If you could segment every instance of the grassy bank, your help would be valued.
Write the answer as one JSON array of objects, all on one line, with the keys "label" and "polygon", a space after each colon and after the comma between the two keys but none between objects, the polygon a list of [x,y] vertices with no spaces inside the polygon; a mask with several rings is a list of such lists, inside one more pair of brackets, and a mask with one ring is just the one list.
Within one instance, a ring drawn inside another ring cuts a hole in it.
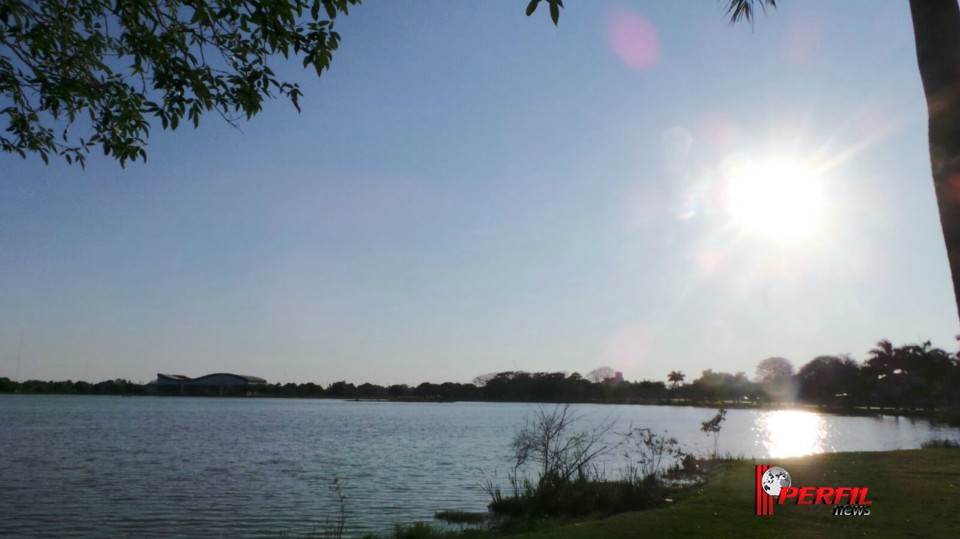
[{"label": "grassy bank", "polygon": [[690,492],[664,507],[641,512],[625,513],[601,520],[574,524],[516,537],[542,538],[551,537],[563,538],[706,537],[955,537],[960,523],[960,449],[925,449],[904,451],[826,454],[809,457],[773,460],[769,461],[790,471],[794,486],[866,486],[873,501],[871,516],[837,517],[832,515],[832,506],[814,505],[777,505],[773,516],[759,517],[754,515],[754,461],[742,461],[723,464],[704,487]]}]

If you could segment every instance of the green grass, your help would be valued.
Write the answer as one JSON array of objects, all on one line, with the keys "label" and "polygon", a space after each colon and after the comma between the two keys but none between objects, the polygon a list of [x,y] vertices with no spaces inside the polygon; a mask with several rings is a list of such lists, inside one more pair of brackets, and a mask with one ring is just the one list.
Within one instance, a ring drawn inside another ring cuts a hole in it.
[{"label": "green grass", "polygon": [[[922,450],[825,454],[800,458],[729,462],[718,467],[707,485],[676,497],[674,501],[661,508],[616,515],[602,520],[576,523],[515,537],[543,538],[550,537],[564,538],[701,537],[905,537],[956,537],[960,526],[960,450],[931,448]],[[833,517],[831,505],[776,505],[773,516],[759,517],[754,515],[754,467],[755,463],[769,463],[784,467],[791,473],[794,486],[866,486],[873,503],[870,516]]]}]

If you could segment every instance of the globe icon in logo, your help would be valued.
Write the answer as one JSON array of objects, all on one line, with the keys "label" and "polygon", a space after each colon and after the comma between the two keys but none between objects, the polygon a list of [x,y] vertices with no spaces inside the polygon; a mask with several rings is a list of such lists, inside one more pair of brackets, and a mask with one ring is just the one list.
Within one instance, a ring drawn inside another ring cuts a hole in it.
[{"label": "globe icon in logo", "polygon": [[789,474],[785,469],[778,467],[772,467],[764,472],[761,478],[761,484],[764,491],[771,496],[779,496],[781,488],[791,486],[791,479]]}]

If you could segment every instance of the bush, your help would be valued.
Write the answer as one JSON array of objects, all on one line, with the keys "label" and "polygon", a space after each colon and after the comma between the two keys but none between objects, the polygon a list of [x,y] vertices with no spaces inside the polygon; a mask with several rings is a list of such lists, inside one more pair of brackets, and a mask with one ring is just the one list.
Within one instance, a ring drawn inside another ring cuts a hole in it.
[{"label": "bush", "polygon": [[921,447],[924,449],[938,448],[939,449],[960,449],[960,442],[954,440],[946,439],[933,439],[922,443]]},{"label": "bush", "polygon": [[627,462],[626,468],[623,472],[623,480],[630,482],[635,482],[651,477],[658,479],[664,475],[663,467],[665,458],[672,463],[671,468],[677,473],[680,469],[680,463],[684,461],[687,456],[679,447],[679,441],[675,438],[666,436],[666,433],[660,434],[654,433],[650,428],[636,428],[623,435],[623,443],[625,447],[623,455]]},{"label": "bush", "polygon": [[549,516],[576,517],[594,514],[611,514],[651,507],[662,503],[658,479],[651,476],[639,482],[617,481],[607,481],[580,479],[551,488],[538,488],[534,486],[519,496],[503,497],[491,502],[489,506],[490,510],[501,515],[513,517],[536,517]]},{"label": "bush", "polygon": [[[515,518],[544,517],[577,517],[595,514],[609,514],[646,508],[663,503],[662,467],[664,460],[676,460],[683,457],[676,440],[645,429],[633,429],[615,442],[607,440],[612,424],[608,423],[590,430],[576,430],[577,417],[570,412],[569,405],[558,405],[552,409],[538,408],[517,433],[512,443],[515,461],[514,474],[509,479],[513,494],[505,497],[499,487],[489,480],[485,487],[492,500],[488,507],[494,513]],[[626,448],[623,454],[628,463],[619,481],[610,481],[600,475],[594,463],[596,459],[622,447]],[[521,472],[533,464],[540,473],[533,479]]]},{"label": "bush", "polygon": [[536,488],[557,488],[572,480],[587,479],[594,474],[593,463],[596,459],[614,449],[604,439],[612,427],[610,423],[592,429],[573,432],[573,428],[579,420],[578,416],[571,412],[569,404],[555,406],[551,411],[540,406],[515,435],[511,445],[514,452],[515,464],[515,478],[517,471],[529,464],[536,464],[540,470]]}]

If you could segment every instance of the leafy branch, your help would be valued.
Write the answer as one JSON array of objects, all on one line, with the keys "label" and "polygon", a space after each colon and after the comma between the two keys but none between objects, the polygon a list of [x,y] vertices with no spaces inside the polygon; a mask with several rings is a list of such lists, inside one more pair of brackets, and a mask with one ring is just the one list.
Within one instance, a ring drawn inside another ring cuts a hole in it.
[{"label": "leafy branch", "polygon": [[36,152],[46,163],[53,154],[83,166],[90,151],[97,147],[123,164],[145,158],[151,120],[157,119],[164,129],[176,130],[184,120],[198,126],[202,113],[214,110],[231,124],[261,112],[264,100],[284,96],[300,111],[299,99],[303,95],[298,84],[279,79],[268,61],[277,55],[298,57],[319,76],[330,64],[341,37],[334,29],[334,20],[361,0],[0,0],[0,122],[7,125],[0,137],[0,149],[23,157]]}]

